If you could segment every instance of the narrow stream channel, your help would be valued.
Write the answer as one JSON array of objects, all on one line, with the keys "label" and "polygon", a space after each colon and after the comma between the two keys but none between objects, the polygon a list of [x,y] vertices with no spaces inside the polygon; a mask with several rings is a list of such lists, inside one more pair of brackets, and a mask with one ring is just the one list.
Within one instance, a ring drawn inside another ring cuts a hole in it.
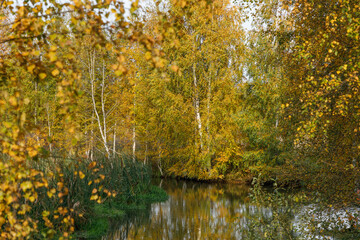
[{"label": "narrow stream channel", "polygon": [[[152,204],[140,211],[128,213],[127,217],[121,220],[113,222],[110,233],[102,238],[112,240],[137,239],[152,239],[156,240],[169,239],[242,239],[294,239],[288,236],[302,236],[308,231],[303,229],[296,233],[296,225],[299,225],[299,217],[297,212],[295,215],[290,206],[279,206],[276,213],[270,208],[260,207],[251,202],[250,193],[250,189],[248,186],[232,184],[209,183],[175,180],[162,180],[158,179],[153,183],[164,189],[169,195],[169,199],[165,202]],[[318,239],[354,239],[352,238],[340,238],[327,235],[321,236],[316,234],[311,236],[311,238]],[[274,213],[277,214],[279,221],[278,225],[273,225]],[[308,212],[307,208],[303,206],[298,209]],[[264,236],[264,232],[269,232],[269,237]],[[289,213],[286,209],[290,209]]]}]

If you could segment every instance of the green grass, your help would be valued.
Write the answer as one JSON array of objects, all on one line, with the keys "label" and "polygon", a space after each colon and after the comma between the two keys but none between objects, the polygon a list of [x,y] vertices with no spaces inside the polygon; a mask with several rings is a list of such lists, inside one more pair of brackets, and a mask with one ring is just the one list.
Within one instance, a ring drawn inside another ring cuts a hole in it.
[{"label": "green grass", "polygon": [[[67,159],[61,158],[45,159],[39,159],[35,162],[31,162],[33,168],[37,169],[43,172],[49,186],[38,190],[38,200],[33,204],[31,213],[32,217],[38,221],[39,229],[39,233],[31,237],[34,239],[43,239],[42,233],[46,233],[46,236],[50,236],[49,230],[52,230],[51,235],[61,234],[61,229],[56,226],[61,226],[61,218],[55,219],[54,216],[59,208],[71,210],[71,215],[75,221],[75,232],[74,236],[80,238],[98,238],[103,235],[108,231],[110,219],[118,219],[126,216],[126,211],[137,210],[145,210],[150,203],[167,200],[166,192],[159,188],[151,185],[151,167],[140,162],[133,161],[132,157],[119,155],[115,158],[108,158],[99,156],[96,160],[96,165],[91,167],[89,159]],[[41,214],[45,211],[49,212],[49,218],[54,225],[54,229],[48,229],[45,224]],[[89,199],[95,194],[101,199],[101,204]],[[64,198],[60,199],[59,193],[65,188],[68,190]],[[52,197],[48,197],[49,189],[56,189]],[[115,197],[109,197],[107,193],[117,192]],[[59,189],[59,182],[62,187]],[[82,177],[79,176],[81,171]]]},{"label": "green grass", "polygon": [[122,197],[116,198],[112,201],[107,203],[93,205],[92,211],[92,215],[89,222],[84,225],[82,229],[75,233],[75,238],[97,239],[106,234],[110,226],[109,222],[116,220],[120,220],[126,217],[126,212],[134,212],[145,211],[147,206],[152,203],[166,201],[168,198],[168,196],[164,190],[156,186],[150,185],[147,191],[134,196],[133,200],[130,204],[126,202],[126,198]]},{"label": "green grass", "polygon": [[109,227],[110,226],[108,218],[100,217],[99,218],[91,219],[84,229],[81,231],[76,232],[75,237],[76,238],[95,239],[97,239],[106,234]]},{"label": "green grass", "polygon": [[94,216],[96,217],[100,217],[115,218],[124,216],[126,214],[124,210],[116,208],[114,205],[114,207],[109,205],[110,204],[96,204],[94,207]]}]

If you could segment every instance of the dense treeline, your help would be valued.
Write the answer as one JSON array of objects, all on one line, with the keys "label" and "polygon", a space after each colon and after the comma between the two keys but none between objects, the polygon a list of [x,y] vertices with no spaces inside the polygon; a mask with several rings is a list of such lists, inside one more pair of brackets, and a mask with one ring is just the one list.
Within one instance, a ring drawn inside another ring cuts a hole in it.
[{"label": "dense treeline", "polygon": [[[0,72],[1,76],[1,147],[2,159],[0,167],[0,229],[5,238],[27,236],[38,223],[28,216],[33,202],[38,201],[40,188],[47,188],[53,173],[46,166],[59,158],[83,159],[87,164],[94,164],[99,156],[105,156],[111,167],[124,165],[116,156],[127,153],[134,162],[150,163],[160,175],[205,180],[236,179],[249,179],[260,174],[268,180],[277,178],[284,182],[299,182],[327,194],[333,200],[358,201],[360,134],[359,74],[360,50],[360,5],[354,1],[265,0],[232,2],[225,0],[201,1],[189,0],[169,1],[138,8],[137,1],[132,4],[130,16],[127,20],[123,4],[115,1],[57,3],[49,1],[25,1],[22,7],[5,0],[1,4]],[[73,231],[72,217],[65,214],[61,222],[69,232]],[[251,14],[252,28],[246,31],[241,27]],[[62,187],[58,187],[59,203],[68,193]],[[45,211],[43,220],[46,224],[49,213]],[[81,180],[83,172],[74,170]],[[21,225],[27,226],[21,231],[15,231]],[[105,188],[104,196],[113,193]]]}]

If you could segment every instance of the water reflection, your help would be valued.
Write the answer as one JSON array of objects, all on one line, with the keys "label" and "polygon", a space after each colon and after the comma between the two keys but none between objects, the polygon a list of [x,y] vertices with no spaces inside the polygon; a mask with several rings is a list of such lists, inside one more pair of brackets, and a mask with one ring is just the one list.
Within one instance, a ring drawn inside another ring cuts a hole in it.
[{"label": "water reflection", "polygon": [[261,218],[263,222],[272,218],[272,211],[268,208],[257,207],[250,204],[249,193],[249,189],[247,186],[227,184],[212,184],[184,181],[165,180],[159,183],[164,190],[168,193],[169,197],[167,202],[153,204],[142,211],[138,213],[130,213],[127,219],[114,223],[112,233],[102,239],[122,240],[123,239],[251,239],[249,232],[243,230],[251,230],[253,218]]}]

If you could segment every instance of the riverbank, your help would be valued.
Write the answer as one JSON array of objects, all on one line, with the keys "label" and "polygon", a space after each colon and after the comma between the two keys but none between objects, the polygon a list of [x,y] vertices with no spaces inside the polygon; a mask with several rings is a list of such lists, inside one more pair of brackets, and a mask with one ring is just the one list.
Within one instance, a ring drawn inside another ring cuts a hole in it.
[{"label": "riverbank", "polygon": [[130,157],[121,155],[111,158],[99,156],[92,161],[88,159],[72,159],[62,158],[40,159],[30,167],[41,173],[42,178],[36,193],[36,201],[30,202],[31,210],[29,216],[37,221],[37,231],[31,235],[31,239],[66,239],[70,237],[79,239],[98,238],[107,232],[110,219],[119,218],[125,215],[127,211],[134,210],[140,211],[153,202],[164,201],[168,198],[165,191],[158,187],[151,185],[151,168],[141,162],[135,161]]},{"label": "riverbank", "polygon": [[[157,178],[166,179],[172,179],[188,181],[192,181],[206,183],[227,183],[231,184],[242,185],[251,186],[254,178],[256,176],[252,175],[249,175],[237,178],[227,178],[207,179],[190,178],[186,177],[170,175],[162,175],[162,177],[159,173],[155,173],[155,177]],[[274,180],[269,177],[270,178],[266,178],[263,182],[264,185],[273,185],[274,181]]]},{"label": "riverbank", "polygon": [[168,197],[167,193],[159,187],[153,185],[149,185],[147,190],[134,196],[131,202],[128,202],[124,199],[120,197],[108,202],[105,204],[94,204],[91,209],[92,214],[89,218],[83,225],[79,226],[79,230],[74,233],[74,239],[98,239],[105,235],[109,231],[112,221],[121,221],[131,212],[138,212],[145,211],[147,206],[153,203],[166,201]]}]

